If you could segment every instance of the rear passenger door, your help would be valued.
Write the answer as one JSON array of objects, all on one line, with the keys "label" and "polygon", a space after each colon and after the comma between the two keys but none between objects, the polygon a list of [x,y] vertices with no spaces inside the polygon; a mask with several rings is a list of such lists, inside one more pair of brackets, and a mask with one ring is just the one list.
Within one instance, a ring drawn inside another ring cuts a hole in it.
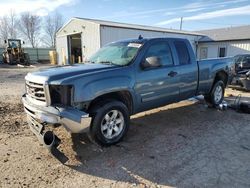
[{"label": "rear passenger door", "polygon": [[179,82],[178,86],[180,91],[180,95],[179,99],[182,100],[195,96],[198,84],[198,68],[195,56],[192,48],[188,40],[183,40],[173,39],[172,42],[173,49],[175,52],[175,58],[177,62],[178,65],[175,66],[178,68],[178,76]]}]

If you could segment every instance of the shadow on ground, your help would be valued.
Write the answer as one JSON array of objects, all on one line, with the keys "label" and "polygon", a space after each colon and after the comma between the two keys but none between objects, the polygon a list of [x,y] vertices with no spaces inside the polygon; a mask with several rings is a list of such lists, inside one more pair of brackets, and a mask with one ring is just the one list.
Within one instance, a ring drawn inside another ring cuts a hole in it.
[{"label": "shadow on ground", "polygon": [[[89,141],[87,134],[72,135],[73,146],[72,147],[76,154],[76,158],[80,164],[76,165],[69,165],[69,167],[82,173],[113,180],[126,182],[137,183],[148,181],[162,185],[175,186],[235,186],[250,186],[250,162],[249,158],[250,152],[250,127],[248,123],[250,119],[249,115],[237,113],[233,110],[221,111],[214,109],[206,108],[201,104],[193,104],[171,109],[164,109],[159,112],[148,115],[136,117],[131,120],[131,127],[125,139],[120,143],[114,146],[107,148],[101,148]],[[241,121],[243,118],[248,121]]]}]

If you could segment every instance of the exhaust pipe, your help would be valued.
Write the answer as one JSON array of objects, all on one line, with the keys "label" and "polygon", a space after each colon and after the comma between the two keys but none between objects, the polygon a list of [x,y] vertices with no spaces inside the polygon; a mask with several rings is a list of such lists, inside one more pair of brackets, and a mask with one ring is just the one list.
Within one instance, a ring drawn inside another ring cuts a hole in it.
[{"label": "exhaust pipe", "polygon": [[50,151],[53,149],[51,148],[57,148],[61,142],[61,141],[52,131],[48,131],[44,133],[43,138],[43,142],[46,148]]},{"label": "exhaust pipe", "polygon": [[48,131],[43,134],[43,143],[46,148],[50,151],[52,155],[56,158],[62,163],[64,164],[65,163],[69,160],[68,157],[67,157],[60,151],[59,151],[57,147],[60,145],[61,141],[52,131]]}]

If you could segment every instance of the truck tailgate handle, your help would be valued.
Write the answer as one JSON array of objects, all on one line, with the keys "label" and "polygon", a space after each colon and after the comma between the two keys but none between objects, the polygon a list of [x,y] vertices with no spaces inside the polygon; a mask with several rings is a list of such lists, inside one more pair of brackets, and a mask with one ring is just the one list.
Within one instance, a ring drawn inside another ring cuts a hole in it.
[{"label": "truck tailgate handle", "polygon": [[177,72],[173,71],[172,71],[168,73],[168,76],[173,77],[177,75]]}]

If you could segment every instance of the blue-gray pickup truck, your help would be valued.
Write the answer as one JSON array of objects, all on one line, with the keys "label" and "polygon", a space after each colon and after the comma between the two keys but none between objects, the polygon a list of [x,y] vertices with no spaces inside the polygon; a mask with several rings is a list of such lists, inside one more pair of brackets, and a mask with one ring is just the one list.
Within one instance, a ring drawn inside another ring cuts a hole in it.
[{"label": "blue-gray pickup truck", "polygon": [[124,136],[128,130],[130,122],[130,116],[137,113],[187,99],[194,96],[202,94],[207,102],[215,106],[222,102],[224,95],[224,91],[231,74],[231,60],[227,58],[197,61],[190,43],[187,39],[169,38],[152,38],[148,39],[137,39],[125,40],[111,43],[103,47],[83,64],[78,64],[54,67],[27,74],[26,78],[26,93],[21,97],[31,130],[35,133],[41,142],[50,149],[58,146],[59,139],[51,130],[54,125],[62,125],[69,131],[73,133],[80,133],[87,129],[92,138],[101,145],[110,145],[119,142]]}]

